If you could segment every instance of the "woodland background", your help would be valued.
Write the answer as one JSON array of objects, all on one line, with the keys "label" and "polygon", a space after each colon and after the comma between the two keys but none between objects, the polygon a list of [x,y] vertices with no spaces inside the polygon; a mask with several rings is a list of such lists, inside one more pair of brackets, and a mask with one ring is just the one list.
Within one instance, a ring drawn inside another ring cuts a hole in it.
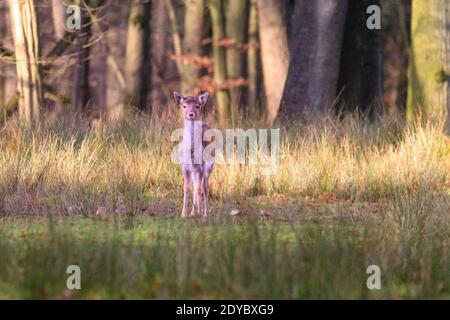
[{"label": "woodland background", "polygon": [[[17,110],[28,123],[43,113],[48,118],[57,118],[60,113],[82,113],[92,117],[109,114],[114,118],[126,116],[129,110],[140,110],[148,113],[164,111],[174,88],[186,95],[192,95],[204,91],[214,93],[217,118],[223,126],[234,124],[236,118],[251,115],[264,118],[271,124],[281,114],[292,120],[303,119],[309,114],[322,116],[330,111],[338,113],[357,110],[363,115],[390,113],[407,114],[411,121],[419,115],[441,119],[447,114],[449,102],[449,3],[443,0],[321,0],[317,1],[237,0],[162,0],[152,1],[80,0],[0,1],[0,108],[4,121]],[[78,4],[82,9],[82,29],[74,32],[65,29],[67,4]],[[382,7],[381,30],[369,30],[365,24],[370,15],[366,11],[371,4]],[[14,44],[13,30],[26,38],[25,44]],[[13,9],[18,11],[17,19],[10,20]],[[22,80],[17,91],[17,78]]]}]

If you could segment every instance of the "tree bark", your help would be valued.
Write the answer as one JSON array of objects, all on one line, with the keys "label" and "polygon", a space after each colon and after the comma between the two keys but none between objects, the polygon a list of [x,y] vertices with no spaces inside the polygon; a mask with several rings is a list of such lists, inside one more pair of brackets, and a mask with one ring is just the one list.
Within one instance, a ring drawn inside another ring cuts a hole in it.
[{"label": "tree bark", "polygon": [[270,124],[274,121],[279,108],[288,71],[289,61],[290,58],[285,24],[282,10],[283,2],[278,0],[258,0],[259,35],[261,47],[261,56],[264,87],[266,98],[267,119]]},{"label": "tree bark", "polygon": [[150,43],[149,28],[151,5],[149,1],[143,0],[132,0],[129,17],[125,64],[125,105],[129,107],[137,107],[141,109],[145,109],[147,102],[148,82],[150,71],[150,65],[148,62],[148,55]]},{"label": "tree bark", "polygon": [[408,80],[408,64],[410,44],[411,8],[412,0],[401,0],[397,1],[387,1],[382,2],[384,14],[382,24],[383,31],[382,42],[383,52],[382,50],[383,77],[383,98],[384,108],[387,113],[394,113],[406,108]]},{"label": "tree bark", "polygon": [[64,0],[52,0],[52,17],[54,29],[54,36],[56,40],[62,40],[65,34],[65,26],[66,16],[65,7],[63,1]]},{"label": "tree bark", "polygon": [[341,48],[347,10],[347,0],[319,0],[315,1],[299,0],[295,6],[292,25],[293,30],[290,41],[291,60],[283,96],[282,111],[283,116],[293,119],[307,113],[324,114],[331,105],[336,96],[339,75],[340,57]]},{"label": "tree bark", "polygon": [[341,92],[339,104],[341,108],[352,111],[357,109],[365,115],[372,116],[375,114],[380,114],[382,110],[382,96],[383,92],[382,85],[382,51],[381,30],[369,30],[366,25],[368,17],[366,10],[371,5],[376,5],[380,6],[380,0],[349,0],[347,19],[344,36],[339,80],[338,91]]},{"label": "tree bark", "polygon": [[257,0],[251,0],[250,3],[249,15],[248,34],[249,39],[248,40],[247,63],[248,84],[248,88],[247,111],[255,112],[257,109],[259,87],[258,89],[259,67],[259,53],[258,22],[258,17]]},{"label": "tree bark", "polygon": [[[223,10],[223,0],[208,0],[209,9],[211,17],[213,40],[214,79],[214,85],[216,86],[215,97],[219,120],[221,126],[226,127],[230,118],[229,95],[227,88],[223,87],[227,78],[226,69],[226,57],[225,49],[220,44],[220,40],[225,39],[225,34]],[[233,114],[231,114],[232,123],[234,124]]]},{"label": "tree bark", "polygon": [[[6,96],[6,80],[5,73],[6,69],[5,66],[0,63],[0,118],[3,118],[5,112]],[[7,34],[6,21],[6,12],[7,8],[5,3],[0,3],[0,47],[3,47],[3,41]]]},{"label": "tree bark", "polygon": [[170,36],[170,23],[165,3],[162,1],[153,1],[152,3],[151,16],[151,30],[152,36],[151,43],[152,47],[150,60],[152,77],[151,82],[151,103],[152,109],[156,107],[161,107],[167,103],[166,97],[163,88],[165,85],[166,74],[168,73],[169,57],[167,53],[170,49],[169,34]]},{"label": "tree bark", "polygon": [[184,64],[181,79],[181,89],[183,94],[188,95],[193,95],[197,85],[197,81],[199,77],[199,67],[194,64],[192,58],[197,57],[202,55],[202,48],[201,43],[204,26],[205,4],[205,0],[193,0],[186,2],[186,8],[184,24],[184,33],[182,45],[183,56],[189,63]]},{"label": "tree bark", "polygon": [[123,119],[125,107],[123,103],[125,95],[125,79],[122,66],[124,65],[124,59],[121,57],[125,57],[126,43],[128,22],[122,18],[129,14],[129,8],[124,7],[120,2],[115,1],[108,4],[108,14],[105,14],[105,20],[107,28],[100,25],[95,29],[100,29],[104,36],[103,44],[106,51],[107,68],[106,75],[106,112],[108,120],[112,122]]},{"label": "tree bark", "polygon": [[84,111],[89,104],[90,96],[89,80],[90,62],[89,58],[90,54],[90,49],[89,44],[91,36],[91,21],[87,7],[90,5],[89,0],[76,0],[81,9],[81,23],[82,27],[80,33],[76,39],[76,48],[77,52],[76,63],[73,77],[73,84],[71,96],[71,107],[73,113]]},{"label": "tree bark", "polygon": [[[248,28],[248,0],[229,0],[228,2],[226,18],[226,37],[234,40],[234,44],[228,47],[226,51],[227,75],[229,80],[235,80],[244,77],[244,56],[241,47],[246,41],[246,36]],[[242,100],[242,87],[232,87],[230,90],[230,94],[231,102],[233,106],[239,105]]]},{"label": "tree bark", "polygon": [[181,36],[178,27],[176,11],[173,5],[172,0],[165,0],[165,3],[171,24],[173,44],[173,48],[177,59],[175,59],[177,67],[178,73],[181,77],[183,73],[184,66],[180,58],[183,54],[182,49],[182,45]]},{"label": "tree bark", "polygon": [[417,0],[413,0],[411,34],[412,39],[409,70],[409,79],[407,109],[407,118],[410,122],[414,122],[418,116],[434,121],[442,121],[449,112],[450,100],[449,84],[450,74],[450,4],[449,0],[429,0],[425,1]]},{"label": "tree bark", "polygon": [[25,1],[13,0],[9,0],[9,4],[15,49],[17,76],[18,77],[17,88],[19,96],[19,113],[20,119],[28,125],[32,126],[39,121],[40,115],[40,107],[43,103],[42,84],[39,61],[40,55],[40,43],[36,1],[32,0]]}]

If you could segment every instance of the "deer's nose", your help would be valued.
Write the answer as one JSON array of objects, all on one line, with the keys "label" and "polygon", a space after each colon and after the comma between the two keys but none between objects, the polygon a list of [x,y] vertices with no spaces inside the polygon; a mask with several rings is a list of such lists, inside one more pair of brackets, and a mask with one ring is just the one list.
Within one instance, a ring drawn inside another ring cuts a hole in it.
[{"label": "deer's nose", "polygon": [[196,115],[192,112],[191,111],[188,115],[190,116],[188,117],[193,117]]}]

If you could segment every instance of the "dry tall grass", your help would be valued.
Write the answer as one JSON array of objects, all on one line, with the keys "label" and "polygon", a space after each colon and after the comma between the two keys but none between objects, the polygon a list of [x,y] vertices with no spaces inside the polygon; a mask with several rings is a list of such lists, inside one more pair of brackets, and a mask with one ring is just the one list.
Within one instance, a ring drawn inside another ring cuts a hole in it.
[{"label": "dry tall grass", "polygon": [[[3,215],[31,215],[51,213],[58,215],[94,214],[98,207],[105,206],[113,210],[117,203],[124,203],[133,213],[177,214],[182,190],[180,168],[169,159],[175,143],[170,141],[171,131],[180,125],[173,117],[155,117],[138,116],[120,125],[105,126],[100,134],[92,131],[80,120],[67,119],[57,123],[44,125],[39,130],[32,132],[21,130],[17,124],[10,123],[0,131],[0,209]],[[450,179],[450,140],[441,127],[428,125],[405,129],[399,119],[386,119],[369,125],[356,117],[349,116],[340,121],[326,120],[316,122],[312,125],[300,125],[283,130],[277,171],[272,176],[264,176],[256,165],[217,165],[211,178],[212,198],[216,204],[241,201],[255,196],[282,197],[299,200],[310,197],[317,198],[324,196],[354,202],[372,202],[379,203],[394,199],[404,194],[414,195],[422,188],[448,196]],[[245,128],[262,126],[256,122],[240,123]]]}]

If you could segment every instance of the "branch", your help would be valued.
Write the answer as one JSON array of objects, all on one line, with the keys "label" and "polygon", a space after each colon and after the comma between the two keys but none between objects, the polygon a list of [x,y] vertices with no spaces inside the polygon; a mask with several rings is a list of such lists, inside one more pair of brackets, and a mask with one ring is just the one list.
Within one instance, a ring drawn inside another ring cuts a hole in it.
[{"label": "branch", "polygon": [[11,51],[3,47],[0,47],[0,56],[10,57],[14,57],[14,53]]},{"label": "branch", "polygon": [[45,84],[43,85],[45,92],[44,94],[47,99],[63,104],[68,104],[70,103],[70,99],[64,95],[57,92],[52,86]]},{"label": "branch", "polygon": [[62,55],[69,47],[75,39],[77,35],[76,32],[70,32],[66,31],[63,38],[57,42],[50,52],[47,54],[47,58],[50,59],[55,59]]},{"label": "branch", "polygon": [[115,76],[121,88],[121,90],[125,90],[125,79],[123,74],[118,65],[116,60],[113,55],[109,52],[109,48],[107,51],[107,61],[108,65],[112,68]]}]

